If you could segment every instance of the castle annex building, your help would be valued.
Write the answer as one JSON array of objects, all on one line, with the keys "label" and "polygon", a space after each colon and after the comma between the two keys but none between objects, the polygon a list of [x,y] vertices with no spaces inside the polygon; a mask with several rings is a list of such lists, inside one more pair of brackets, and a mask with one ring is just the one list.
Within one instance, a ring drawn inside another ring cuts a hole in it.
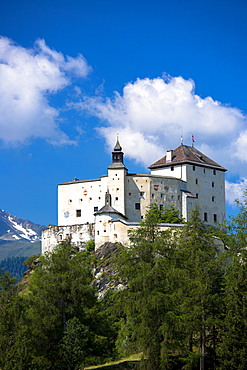
[{"label": "castle annex building", "polygon": [[[96,248],[105,242],[117,242],[128,243],[128,234],[130,230],[137,227],[145,215],[148,206],[152,203],[156,203],[160,209],[173,205],[180,213],[181,217],[187,220],[191,211],[197,203],[200,208],[201,218],[204,222],[212,225],[217,222],[223,223],[225,216],[225,180],[224,176],[226,169],[221,166],[192,146],[181,145],[173,150],[168,150],[165,156],[149,166],[150,174],[130,174],[124,164],[124,154],[118,139],[112,155],[112,162],[109,166],[107,174],[98,179],[86,180],[74,179],[58,185],[58,226],[51,225],[43,231],[42,242],[42,252],[49,250],[66,238],[71,238],[72,244],[83,247],[88,240],[94,239]],[[162,227],[170,227],[166,223]]]}]

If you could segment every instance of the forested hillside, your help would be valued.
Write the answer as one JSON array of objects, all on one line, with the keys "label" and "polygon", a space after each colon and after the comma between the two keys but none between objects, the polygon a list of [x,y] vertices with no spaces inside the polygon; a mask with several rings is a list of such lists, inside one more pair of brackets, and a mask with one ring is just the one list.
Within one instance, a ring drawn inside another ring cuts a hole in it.
[{"label": "forested hillside", "polygon": [[27,267],[23,265],[24,261],[28,258],[26,257],[20,256],[22,257],[16,257],[6,258],[1,261],[0,262],[0,270],[2,270],[6,272],[9,272],[11,276],[15,277],[17,280],[21,280],[24,273],[27,269]]},{"label": "forested hillside", "polygon": [[[78,369],[139,353],[142,358],[138,365],[138,369],[153,370],[190,370],[238,370],[247,368],[247,252],[246,248],[247,202],[239,203],[239,214],[231,220],[230,228],[218,229],[209,227],[200,222],[198,209],[192,213],[190,221],[177,231],[172,229],[161,232],[156,225],[162,217],[157,208],[152,206],[140,228],[131,235],[131,247],[121,247],[113,256],[109,254],[105,257],[99,254],[97,259],[89,243],[87,250],[81,253],[73,250],[69,244],[63,243],[52,252],[40,257],[40,262],[29,276],[27,280],[16,286],[8,274],[3,274],[0,279],[0,369],[5,370],[40,369]],[[102,282],[110,279],[103,276],[105,265],[112,275],[110,289],[98,299],[94,286],[100,270],[103,277]]]}]

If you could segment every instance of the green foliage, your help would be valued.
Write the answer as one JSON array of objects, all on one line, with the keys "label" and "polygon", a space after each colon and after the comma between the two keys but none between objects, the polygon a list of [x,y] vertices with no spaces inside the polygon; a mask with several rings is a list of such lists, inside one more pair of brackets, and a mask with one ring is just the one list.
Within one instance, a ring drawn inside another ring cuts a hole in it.
[{"label": "green foliage", "polygon": [[40,253],[38,254],[36,254],[25,259],[23,263],[23,265],[27,267],[29,269],[33,268],[33,265],[35,261],[36,260],[40,257]]},{"label": "green foliage", "polygon": [[200,358],[202,370],[205,363],[204,359],[211,356],[212,362],[216,361],[214,344],[217,340],[216,329],[222,305],[222,275],[221,260],[216,257],[214,246],[213,232],[200,221],[198,208],[193,212],[189,222],[181,228],[161,232],[156,224],[160,222],[160,215],[157,206],[152,206],[141,225],[132,235],[130,248],[123,248],[122,253],[118,259],[117,264],[122,280],[127,281],[127,289],[121,292],[124,314],[120,321],[120,328],[117,343],[118,348],[124,356],[132,351],[143,351],[145,360],[141,362],[141,369],[175,369],[181,358],[185,359],[185,368],[193,368]]},{"label": "green foliage", "polygon": [[93,252],[95,248],[95,244],[94,240],[91,240],[87,242],[86,245],[86,251],[90,253],[91,252]]},{"label": "green foliage", "polygon": [[179,211],[175,209],[173,205],[172,205],[168,207],[164,207],[161,211],[156,203],[152,203],[151,205],[150,203],[149,209],[145,217],[145,221],[143,222],[147,222],[156,224],[161,223],[180,224],[184,222],[184,221],[179,215]]},{"label": "green foliage", "polygon": [[3,291],[9,292],[0,297],[1,309],[5,311],[0,320],[1,335],[5,339],[0,342],[1,347],[0,358],[0,368],[5,370],[14,369],[77,369],[84,364],[97,363],[111,356],[112,343],[109,337],[111,333],[109,322],[103,313],[99,311],[99,307],[94,289],[90,286],[92,279],[92,269],[87,254],[73,251],[68,243],[63,243],[54,250],[40,257],[40,265],[36,267],[31,277],[31,281],[28,290],[28,294],[18,295],[17,287],[13,290],[11,281],[6,277],[2,278]]},{"label": "green foliage", "polygon": [[239,212],[236,216],[232,217],[229,229],[231,234],[231,241],[229,253],[229,261],[226,268],[225,283],[225,293],[224,297],[225,309],[225,313],[221,323],[221,339],[218,350],[220,362],[220,369],[242,370],[247,368],[247,251],[246,247],[247,233],[247,191],[245,191],[243,201],[236,201],[239,208]]}]

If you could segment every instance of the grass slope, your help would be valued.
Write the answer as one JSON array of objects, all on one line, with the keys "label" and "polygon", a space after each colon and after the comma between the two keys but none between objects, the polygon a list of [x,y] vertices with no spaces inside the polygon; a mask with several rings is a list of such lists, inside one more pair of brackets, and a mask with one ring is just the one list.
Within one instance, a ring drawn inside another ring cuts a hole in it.
[{"label": "grass slope", "polygon": [[22,241],[2,241],[4,240],[0,241],[0,261],[6,258],[23,256],[27,257],[31,256],[35,254],[41,253],[41,242],[39,241],[33,243]]}]

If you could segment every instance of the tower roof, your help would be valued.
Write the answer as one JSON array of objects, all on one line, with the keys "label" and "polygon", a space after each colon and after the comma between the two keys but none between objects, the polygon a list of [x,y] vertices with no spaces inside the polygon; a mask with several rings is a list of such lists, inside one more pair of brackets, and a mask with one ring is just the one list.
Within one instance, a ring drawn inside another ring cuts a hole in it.
[{"label": "tower roof", "polygon": [[173,150],[172,152],[172,156],[171,161],[167,161],[165,156],[160,159],[148,167],[150,169],[156,169],[166,167],[168,167],[172,165],[185,164],[192,164],[205,167],[209,167],[215,169],[223,171],[226,171],[226,169],[205,155],[195,148],[190,146],[182,145],[180,145],[180,146]]},{"label": "tower roof", "polygon": [[105,214],[103,213],[112,214],[117,214],[126,219],[128,218],[125,216],[120,212],[115,209],[111,206],[107,205],[104,205],[100,210],[95,212],[94,215]]},{"label": "tower roof", "polygon": [[119,142],[119,141],[117,137],[117,141],[114,148],[114,151],[121,151],[122,149],[122,148]]}]

